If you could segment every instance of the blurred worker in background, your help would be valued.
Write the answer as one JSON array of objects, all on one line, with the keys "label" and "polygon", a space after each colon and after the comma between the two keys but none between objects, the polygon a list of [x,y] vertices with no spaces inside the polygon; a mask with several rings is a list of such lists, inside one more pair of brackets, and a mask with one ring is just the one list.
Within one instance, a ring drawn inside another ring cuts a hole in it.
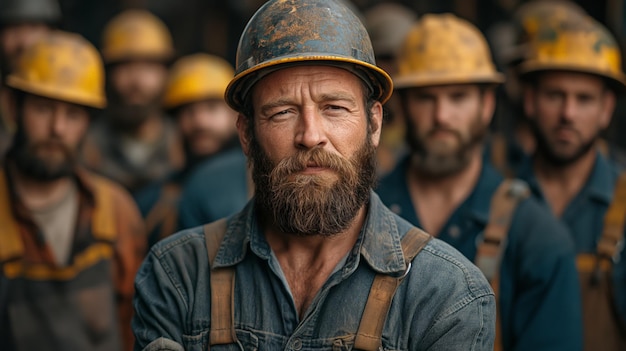
[{"label": "blurred worker in background", "polygon": [[[185,153],[185,164],[184,168],[169,175],[164,179],[148,186],[137,193],[135,198],[146,221],[150,245],[162,238],[174,233],[177,227],[178,217],[178,202],[182,189],[186,187],[187,178],[194,168],[205,161],[213,158],[217,155],[232,149],[243,157],[236,134],[235,124],[237,113],[228,106],[224,100],[224,93],[228,84],[234,75],[234,70],[230,64],[220,57],[206,54],[196,54],[180,58],[172,67],[164,95],[163,106],[174,119],[182,136]],[[207,201],[215,198],[216,194],[205,192],[211,179],[203,179],[202,184],[192,190],[199,193]],[[227,180],[232,178],[235,174],[226,174],[222,179]],[[227,196],[233,196],[231,191]]]},{"label": "blurred worker in background", "polygon": [[15,121],[10,118],[15,113],[8,110],[10,106],[10,96],[4,85],[4,80],[16,65],[17,59],[25,49],[46,34],[61,22],[61,12],[57,0],[1,0],[0,5],[0,123],[0,158],[1,160],[11,143],[11,139],[15,126]]},{"label": "blurred worker in background", "polygon": [[502,91],[503,95],[501,100],[496,108],[495,119],[495,132],[490,137],[485,151],[485,155],[495,167],[507,176],[514,176],[520,165],[535,151],[535,139],[522,107],[522,88],[519,76],[519,65],[527,58],[530,44],[540,33],[539,28],[550,26],[564,26],[569,24],[574,25],[580,21],[585,21],[588,16],[583,9],[572,1],[566,0],[532,0],[522,4],[514,11],[512,21],[495,26],[490,32],[496,61],[504,71],[506,76]]},{"label": "blurred worker in background", "polygon": [[478,266],[489,280],[496,294],[499,311],[496,341],[496,350],[582,350],[580,297],[572,243],[566,228],[552,216],[544,205],[529,197],[527,185],[518,180],[505,180],[482,156],[484,140],[495,108],[495,86],[503,81],[503,76],[496,71],[486,41],[478,29],[468,22],[450,14],[432,15],[422,16],[407,36],[399,60],[399,70],[394,79],[395,89],[400,98],[407,125],[407,139],[411,152],[392,173],[382,179],[377,191],[385,204],[410,222],[452,245]]},{"label": "blurred worker in background", "polygon": [[103,63],[95,48],[79,35],[56,31],[48,34],[26,49],[6,81],[14,91],[12,102],[15,106],[17,127],[16,134],[0,174],[0,341],[3,350],[131,350],[133,341],[130,325],[132,314],[133,279],[145,252],[145,237],[140,215],[130,195],[121,187],[78,166],[77,157],[94,111],[105,106]]},{"label": "blurred worker in background", "polygon": [[[397,71],[397,56],[406,35],[411,27],[417,20],[417,16],[409,7],[396,3],[381,3],[368,9],[364,14],[364,23],[372,41],[377,65],[393,76]],[[397,95],[393,95],[385,105],[384,125],[381,137],[381,144],[377,150],[378,166],[378,174],[385,174],[392,170],[399,158],[406,153],[406,146],[404,142],[405,127]]]},{"label": "blurred worker in background", "polygon": [[582,290],[584,324],[585,350],[626,350],[626,260],[624,245],[624,222],[626,215],[626,175],[619,172],[618,167],[598,150],[597,145],[601,133],[610,123],[618,93],[623,94],[625,87],[620,51],[614,39],[602,25],[590,19],[560,26],[546,26],[538,28],[539,34],[531,43],[530,56],[519,66],[524,82],[524,110],[531,123],[537,145],[534,157],[520,168],[519,176],[528,182],[534,196],[547,204],[555,215],[569,227],[575,246]]},{"label": "blurred worker in background", "polygon": [[184,156],[176,128],[173,122],[163,113],[161,103],[168,73],[168,65],[173,58],[174,50],[170,34],[164,23],[151,13],[141,10],[127,10],[114,18],[106,25],[103,36],[102,53],[106,66],[108,79],[107,84],[110,104],[90,131],[89,137],[85,146],[84,161],[88,167],[124,185],[132,192],[154,181],[162,179],[174,169],[182,167]]}]

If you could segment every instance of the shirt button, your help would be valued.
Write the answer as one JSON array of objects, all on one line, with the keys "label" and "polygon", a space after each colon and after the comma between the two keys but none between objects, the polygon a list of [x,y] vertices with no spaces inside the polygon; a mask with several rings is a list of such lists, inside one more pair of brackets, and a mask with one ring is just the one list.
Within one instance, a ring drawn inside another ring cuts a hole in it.
[{"label": "shirt button", "polygon": [[393,204],[389,206],[389,209],[394,213],[398,215],[400,215],[402,211],[401,208],[401,206],[397,204]]},{"label": "shirt button", "polygon": [[291,348],[292,348],[292,350],[298,351],[302,349],[302,343],[301,339],[297,338],[293,340]]},{"label": "shirt button", "polygon": [[453,225],[449,228],[448,233],[451,238],[457,239],[460,237],[461,233],[461,229],[456,225]]}]

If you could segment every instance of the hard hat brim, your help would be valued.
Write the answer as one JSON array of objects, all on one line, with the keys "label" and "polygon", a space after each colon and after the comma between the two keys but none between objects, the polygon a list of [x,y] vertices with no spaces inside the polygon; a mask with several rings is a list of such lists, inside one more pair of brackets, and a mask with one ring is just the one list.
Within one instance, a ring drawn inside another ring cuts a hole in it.
[{"label": "hard hat brim", "polygon": [[494,73],[459,75],[427,74],[418,74],[400,77],[394,79],[394,84],[395,90],[433,86],[460,84],[500,84],[504,82],[505,78],[503,74],[495,72]]},{"label": "hard hat brim", "polygon": [[76,104],[99,109],[106,107],[106,98],[95,98],[91,95],[78,92],[69,93],[58,89],[58,87],[46,86],[35,86],[31,83],[16,76],[8,76],[6,85],[12,88],[18,90],[28,93],[62,101]]},{"label": "hard hat brim", "polygon": [[590,74],[602,78],[607,79],[612,87],[621,94],[626,94],[626,78],[623,74],[618,75],[612,74],[605,71],[593,69],[589,67],[585,67],[572,64],[551,64],[527,62],[520,65],[520,77],[527,78],[538,73],[552,71],[558,71]]},{"label": "hard hat brim", "polygon": [[347,57],[324,55],[315,55],[284,57],[254,66],[237,74],[229,84],[225,92],[224,97],[229,106],[235,110],[241,112],[246,96],[257,82],[268,74],[277,70],[298,65],[328,65],[352,71],[349,66],[362,68],[365,73],[367,74],[371,84],[375,84],[379,90],[378,95],[373,97],[384,104],[391,96],[393,92],[393,82],[390,76],[383,70],[377,66],[370,64],[366,62]]}]

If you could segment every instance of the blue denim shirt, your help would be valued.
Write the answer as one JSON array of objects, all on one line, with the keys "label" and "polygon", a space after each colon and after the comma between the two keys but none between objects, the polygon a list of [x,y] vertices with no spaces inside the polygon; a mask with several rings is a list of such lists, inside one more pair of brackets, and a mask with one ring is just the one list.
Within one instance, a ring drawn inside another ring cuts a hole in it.
[{"label": "blue denim shirt", "polygon": [[[407,268],[401,252],[401,238],[412,226],[388,210],[372,191],[366,222],[353,249],[336,268],[300,320],[287,282],[277,260],[259,228],[252,201],[240,212],[229,218],[227,232],[215,259],[216,267],[231,266],[235,267],[234,318],[238,344],[213,346],[212,350],[351,350],[372,281],[377,273],[394,275],[403,274]],[[492,290],[479,270],[452,247],[438,240],[431,240],[413,261],[412,267],[395,294],[382,335],[383,349],[388,350],[492,350],[495,330],[495,301]],[[179,233],[160,242],[151,249],[136,278],[135,314],[132,326],[136,337],[135,350],[206,350],[210,323],[210,272],[202,227],[196,227]]]},{"label": "blue denim shirt", "polygon": [[185,229],[205,224],[233,214],[243,209],[248,200],[250,191],[248,181],[246,157],[240,148],[235,148],[204,163],[192,171],[188,177],[180,199],[178,229]]},{"label": "blue denim shirt", "polygon": [[[620,173],[619,167],[610,161],[600,153],[598,153],[593,169],[587,181],[581,190],[567,206],[561,217],[561,219],[569,228],[575,244],[576,253],[595,253],[598,242],[602,234],[605,214],[613,198],[616,183]],[[616,307],[621,318],[626,324],[626,245],[622,250],[613,268],[613,284]],[[520,178],[524,179],[530,185],[533,195],[542,202],[546,201],[534,173],[531,160],[528,160],[520,170]]]},{"label": "blue denim shirt", "polygon": [[[553,217],[545,206],[530,198],[521,202],[515,211],[507,238],[508,242],[500,268],[499,305],[501,315],[502,333],[504,350],[582,350],[582,317],[578,279],[572,243],[566,228]],[[504,178],[489,165],[485,163],[478,181],[471,194],[452,214],[437,237],[453,246],[471,260],[475,260],[477,245],[488,222],[491,197]],[[418,227],[420,222],[410,196],[406,177],[410,158],[406,158],[386,177],[381,180],[377,190],[382,200],[390,209]]]}]

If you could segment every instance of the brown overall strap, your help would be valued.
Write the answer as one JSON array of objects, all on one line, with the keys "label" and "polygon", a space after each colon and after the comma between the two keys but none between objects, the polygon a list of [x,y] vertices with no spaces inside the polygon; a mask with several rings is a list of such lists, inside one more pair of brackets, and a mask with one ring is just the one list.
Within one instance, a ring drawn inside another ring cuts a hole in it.
[{"label": "brown overall strap", "polygon": [[620,249],[623,244],[626,212],[626,172],[622,172],[619,177],[615,186],[613,199],[605,215],[602,235],[598,243],[596,252],[597,258],[594,270],[594,276],[598,279],[602,270],[602,266],[611,265],[614,259],[618,257]]},{"label": "brown overall strap", "polygon": [[[485,228],[482,242],[478,245],[475,261],[476,266],[481,270],[490,283],[495,295],[497,303],[499,303],[499,278],[500,266],[502,258],[506,245],[507,238],[513,215],[519,203],[530,195],[529,187],[522,181],[515,179],[506,179],[499,186],[491,199],[489,220]],[[496,337],[494,347],[496,351],[502,350],[502,339],[500,314],[498,311],[496,326]]]},{"label": "brown overall strap", "polygon": [[372,284],[369,295],[354,342],[354,349],[359,350],[379,350],[382,344],[382,335],[383,329],[391,303],[393,297],[398,287],[410,269],[413,258],[418,254],[431,238],[430,235],[416,228],[412,228],[406,234],[402,240],[402,248],[407,268],[405,274],[400,277],[394,277],[383,274],[377,274]]},{"label": "brown overall strap", "polygon": [[210,345],[227,344],[235,343],[236,337],[234,326],[234,317],[233,300],[234,280],[235,270],[231,267],[214,268],[213,264],[227,227],[226,219],[221,219],[204,226],[204,231],[208,257],[211,268],[210,276],[211,298],[211,324],[208,349],[210,349]]}]

